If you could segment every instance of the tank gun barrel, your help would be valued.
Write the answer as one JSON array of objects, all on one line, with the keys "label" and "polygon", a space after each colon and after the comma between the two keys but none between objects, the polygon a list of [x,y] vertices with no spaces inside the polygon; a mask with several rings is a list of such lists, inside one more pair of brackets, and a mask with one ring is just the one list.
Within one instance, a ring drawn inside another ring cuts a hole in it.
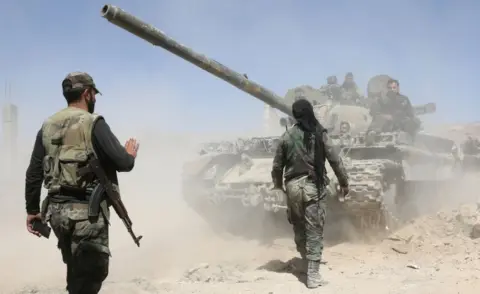
[{"label": "tank gun barrel", "polygon": [[101,11],[102,16],[113,24],[141,38],[155,46],[158,46],[186,60],[200,68],[231,84],[241,90],[248,93],[274,108],[288,115],[292,115],[290,106],[283,102],[281,97],[255,82],[251,81],[243,75],[204,55],[198,53],[174,40],[163,32],[151,25],[139,19],[118,7],[113,5],[104,5]]}]

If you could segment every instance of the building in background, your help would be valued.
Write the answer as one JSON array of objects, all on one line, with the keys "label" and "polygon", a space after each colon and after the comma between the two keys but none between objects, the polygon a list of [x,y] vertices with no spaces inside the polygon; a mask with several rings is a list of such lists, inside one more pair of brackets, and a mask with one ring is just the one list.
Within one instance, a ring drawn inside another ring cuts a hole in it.
[{"label": "building in background", "polygon": [[2,169],[8,171],[12,169],[17,160],[18,140],[18,110],[17,106],[11,103],[5,103],[2,110],[2,148],[1,157]]}]

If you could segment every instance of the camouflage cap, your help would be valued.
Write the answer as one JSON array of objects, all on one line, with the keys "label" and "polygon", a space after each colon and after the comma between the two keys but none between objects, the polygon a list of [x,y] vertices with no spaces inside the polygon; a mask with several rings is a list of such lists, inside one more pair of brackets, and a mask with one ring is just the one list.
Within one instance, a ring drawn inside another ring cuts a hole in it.
[{"label": "camouflage cap", "polygon": [[345,76],[345,77],[352,78],[353,78],[353,73],[351,72],[347,72]]},{"label": "camouflage cap", "polygon": [[68,74],[65,78],[62,83],[63,92],[68,92],[72,90],[80,90],[85,89],[88,87],[92,87],[96,92],[96,93],[101,95],[101,93],[97,88],[94,82],[92,77],[87,73],[83,72],[73,72]]}]

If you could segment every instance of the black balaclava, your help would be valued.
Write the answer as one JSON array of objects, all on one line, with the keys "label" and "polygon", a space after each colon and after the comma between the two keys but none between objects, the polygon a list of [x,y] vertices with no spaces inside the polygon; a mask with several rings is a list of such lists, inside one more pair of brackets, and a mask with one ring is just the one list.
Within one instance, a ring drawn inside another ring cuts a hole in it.
[{"label": "black balaclava", "polygon": [[301,99],[294,102],[292,106],[292,110],[293,116],[297,122],[298,127],[304,132],[304,144],[309,152],[312,148],[311,139],[312,134],[315,138],[314,163],[314,169],[317,179],[317,188],[323,183],[325,168],[324,164],[325,160],[324,152],[323,133],[326,131],[316,118],[314,112],[312,104],[307,99]]}]

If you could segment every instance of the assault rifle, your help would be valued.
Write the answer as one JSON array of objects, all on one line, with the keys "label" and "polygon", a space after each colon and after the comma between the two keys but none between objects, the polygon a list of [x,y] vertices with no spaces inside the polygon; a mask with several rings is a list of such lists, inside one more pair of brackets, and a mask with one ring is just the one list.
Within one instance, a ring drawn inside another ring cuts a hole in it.
[{"label": "assault rifle", "polygon": [[[108,203],[112,206],[117,214],[123,222],[129,233],[139,248],[142,236],[135,237],[132,227],[132,222],[129,217],[128,213],[121,199],[118,191],[114,189],[113,185],[106,175],[98,159],[93,155],[88,162],[87,166],[79,170],[79,175],[82,176],[92,173],[95,175],[99,183],[94,189],[89,200],[89,221],[95,221],[98,219],[101,208],[100,204],[104,199],[104,195],[107,195],[108,199]],[[108,224],[108,220],[104,217],[105,220]]]}]

